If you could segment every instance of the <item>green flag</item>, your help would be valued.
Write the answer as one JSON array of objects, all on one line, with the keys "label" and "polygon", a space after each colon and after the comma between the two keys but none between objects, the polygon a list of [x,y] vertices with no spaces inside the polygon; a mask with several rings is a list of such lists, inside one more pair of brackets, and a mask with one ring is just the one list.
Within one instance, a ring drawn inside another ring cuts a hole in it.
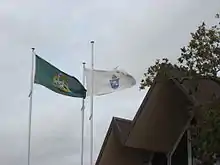
[{"label": "green flag", "polygon": [[37,55],[36,55],[35,74],[34,83],[39,84],[46,87],[51,90],[57,93],[68,96],[73,97],[85,98],[86,96],[86,90],[83,85],[79,82],[79,80],[74,77],[67,74],[61,71],[43,59]]}]

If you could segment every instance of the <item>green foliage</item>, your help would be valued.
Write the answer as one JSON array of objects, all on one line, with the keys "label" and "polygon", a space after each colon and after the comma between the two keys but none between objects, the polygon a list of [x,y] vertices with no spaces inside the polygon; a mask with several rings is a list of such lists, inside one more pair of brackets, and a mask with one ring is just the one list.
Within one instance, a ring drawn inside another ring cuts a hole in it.
[{"label": "green foliage", "polygon": [[165,65],[169,65],[173,66],[172,65],[167,58],[163,58],[162,60],[157,59],[155,63],[155,65],[149,67],[146,73],[144,73],[144,77],[146,78],[142,79],[140,87],[140,89],[144,89],[147,86],[151,86],[155,77],[156,77],[156,75],[160,69],[161,67],[161,66]]},{"label": "green foliage", "polygon": [[200,112],[200,116],[196,118],[196,123],[191,125],[192,141],[192,143],[194,155],[197,159],[202,160],[203,163],[212,165],[215,159],[215,154],[219,154],[220,152],[220,105],[218,102],[218,106],[214,107],[203,107],[199,110]]},{"label": "green foliage", "polygon": [[217,50],[219,49],[220,37],[220,29],[217,25],[213,26],[209,29],[203,21],[202,25],[200,25],[195,33],[191,33],[192,38],[187,47],[185,47],[181,48],[181,56],[177,59],[180,64],[180,66],[186,66],[186,67],[190,72],[190,70],[194,70],[198,73],[202,75],[207,75],[211,76],[216,77],[218,72],[220,69],[220,55]]}]

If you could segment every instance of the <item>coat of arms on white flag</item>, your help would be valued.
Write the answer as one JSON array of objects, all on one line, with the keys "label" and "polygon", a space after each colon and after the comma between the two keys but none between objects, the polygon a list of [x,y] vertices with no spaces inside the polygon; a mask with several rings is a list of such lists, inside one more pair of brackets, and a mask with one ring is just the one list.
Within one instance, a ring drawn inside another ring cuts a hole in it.
[{"label": "coat of arms on white flag", "polygon": [[[94,69],[93,72],[94,85],[93,90],[93,95],[98,95],[96,96],[108,94],[113,92],[121,90],[132,87],[133,86],[136,84],[136,81],[133,76],[124,71],[116,69],[108,71],[106,70],[98,70]],[[87,91],[87,95],[90,96],[91,94],[91,84],[92,74],[92,70],[86,68],[85,71],[86,81]]]}]

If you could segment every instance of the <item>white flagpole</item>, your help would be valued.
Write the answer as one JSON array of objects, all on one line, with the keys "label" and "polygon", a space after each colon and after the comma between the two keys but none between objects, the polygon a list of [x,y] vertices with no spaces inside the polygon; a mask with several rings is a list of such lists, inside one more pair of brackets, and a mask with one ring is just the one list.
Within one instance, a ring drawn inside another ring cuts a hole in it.
[{"label": "white flagpole", "polygon": [[91,97],[91,104],[90,102],[91,108],[90,123],[91,128],[90,129],[91,132],[89,133],[91,133],[90,138],[90,143],[91,147],[90,150],[91,148],[90,155],[90,165],[93,165],[93,141],[94,143],[93,138],[93,134],[94,136],[93,131],[93,98],[94,82],[94,70],[93,72],[94,68],[94,41],[89,42],[91,43],[91,73],[92,71],[91,76],[91,94],[90,99]]},{"label": "white flagpole", "polygon": [[189,129],[187,129],[187,147],[188,161],[188,165],[192,165],[192,152],[191,139],[191,133]]},{"label": "white flagpole", "polygon": [[32,119],[31,121],[32,117],[32,102],[33,92],[34,76],[34,66],[35,52],[35,48],[32,48],[32,65],[31,70],[30,85],[29,101],[29,124],[28,139],[28,165],[30,165],[31,149],[31,123]]},{"label": "white flagpole", "polygon": [[[82,118],[82,123],[81,128],[82,126],[81,131],[82,131],[81,134],[81,139],[82,137],[81,142],[81,165],[85,164],[84,163],[84,116],[85,104],[85,100],[83,97],[82,102],[82,106],[81,110]],[[85,85],[85,64],[87,63],[83,62],[83,76],[82,81],[84,87]]]},{"label": "white flagpole", "polygon": [[167,158],[167,165],[171,165],[172,163],[172,154],[170,153],[168,153]]}]

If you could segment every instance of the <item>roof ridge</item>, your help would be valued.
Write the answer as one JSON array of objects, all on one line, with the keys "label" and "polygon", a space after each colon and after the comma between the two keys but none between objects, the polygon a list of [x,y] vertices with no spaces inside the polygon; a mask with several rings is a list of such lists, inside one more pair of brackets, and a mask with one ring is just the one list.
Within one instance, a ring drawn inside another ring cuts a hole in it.
[{"label": "roof ridge", "polygon": [[118,121],[124,122],[128,122],[131,123],[132,121],[132,120],[118,117],[113,117],[113,120]]}]

